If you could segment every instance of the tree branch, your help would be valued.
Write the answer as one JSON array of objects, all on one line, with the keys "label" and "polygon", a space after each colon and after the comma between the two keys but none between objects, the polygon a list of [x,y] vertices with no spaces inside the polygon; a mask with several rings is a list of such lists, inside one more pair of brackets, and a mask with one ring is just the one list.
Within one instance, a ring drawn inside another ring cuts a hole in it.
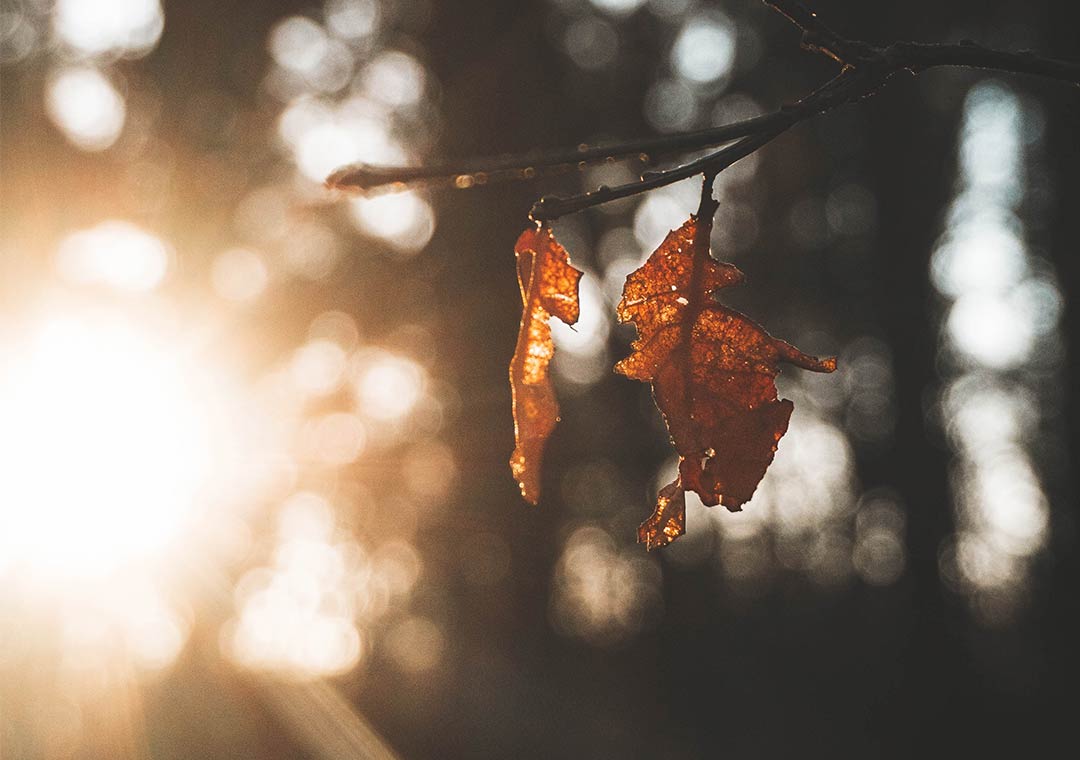
[{"label": "tree branch", "polygon": [[954,66],[1032,75],[1080,85],[1080,64],[1041,57],[1028,51],[1014,53],[990,49],[968,41],[955,44],[896,42],[883,47],[840,36],[798,0],[762,0],[802,31],[802,48],[825,55],[844,66],[839,75],[797,103],[760,116],[704,130],[595,146],[582,145],[574,150],[502,157],[416,167],[376,167],[360,164],[343,167],[326,178],[327,187],[363,193],[420,184],[443,183],[463,188],[509,179],[525,179],[580,170],[589,165],[636,157],[645,162],[658,155],[676,155],[737,141],[703,157],[666,171],[644,173],[639,181],[565,198],[546,196],[535,204],[529,216],[540,222],[677,182],[698,173],[715,174],[755,151],[797,123],[850,102],[873,95],[893,75],[902,71],[916,74],[933,67]]},{"label": "tree branch", "polygon": [[752,153],[792,126],[820,109],[829,109],[860,92],[856,81],[860,77],[852,70],[846,70],[794,106],[780,110],[768,115],[769,126],[715,152],[673,169],[643,174],[640,181],[612,188],[602,187],[594,191],[564,199],[556,196],[544,196],[533,206],[529,217],[536,221],[549,221],[594,206],[674,183],[700,173],[713,177],[740,159]]},{"label": "tree branch", "polygon": [[819,18],[816,13],[796,0],[763,0],[764,3],[784,16],[793,24],[803,31],[803,39],[801,45],[804,49],[821,53],[841,64],[851,64],[862,54],[863,50],[856,50],[855,46],[865,44],[847,40],[838,35]]},{"label": "tree branch", "polygon": [[549,221],[591,207],[665,186],[700,173],[705,173],[712,176],[761,147],[787,128],[785,127],[768,132],[746,137],[722,149],[697,160],[671,170],[643,175],[641,181],[626,184],[612,188],[604,185],[594,191],[568,198],[545,196],[535,203],[530,212],[530,218],[536,221]]},{"label": "tree branch", "polygon": [[892,65],[918,73],[929,68],[945,66],[965,67],[1009,73],[1024,74],[1080,85],[1080,63],[1046,58],[1029,51],[1013,53],[990,49],[971,41],[963,41],[958,44],[934,44],[907,42],[896,42],[880,50],[880,55]]},{"label": "tree branch", "polygon": [[465,188],[506,179],[528,179],[582,169],[586,166],[627,158],[637,158],[645,162],[656,156],[685,153],[716,145],[770,129],[779,123],[781,114],[776,112],[706,129],[676,134],[590,146],[582,144],[575,149],[474,159],[457,163],[445,163],[414,167],[380,167],[363,164],[349,165],[334,171],[326,180],[327,186],[337,189],[366,192],[389,186],[445,183]]}]

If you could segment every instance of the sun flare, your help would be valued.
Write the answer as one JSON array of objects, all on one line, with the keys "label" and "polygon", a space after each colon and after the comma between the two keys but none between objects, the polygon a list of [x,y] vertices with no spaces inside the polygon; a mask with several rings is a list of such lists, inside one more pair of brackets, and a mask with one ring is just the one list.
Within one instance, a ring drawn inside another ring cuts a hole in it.
[{"label": "sun flare", "polygon": [[216,429],[212,412],[214,400],[198,371],[151,335],[128,322],[105,317],[83,315],[47,319],[4,351],[8,360],[0,367],[0,458],[7,470],[0,484],[0,569],[16,567],[22,579],[65,581],[105,578],[135,564],[157,561],[189,529],[200,508],[200,492],[208,486]]}]

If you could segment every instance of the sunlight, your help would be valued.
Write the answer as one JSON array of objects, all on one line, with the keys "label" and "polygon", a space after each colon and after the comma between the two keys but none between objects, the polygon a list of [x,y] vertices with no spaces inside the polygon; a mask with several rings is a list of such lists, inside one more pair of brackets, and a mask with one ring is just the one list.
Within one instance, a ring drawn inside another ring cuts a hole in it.
[{"label": "sunlight", "polygon": [[357,379],[357,396],[361,411],[369,417],[380,420],[393,420],[403,418],[411,412],[420,400],[424,392],[425,378],[423,369],[411,360],[382,351],[373,351],[366,360]]},{"label": "sunlight", "polygon": [[392,164],[404,161],[406,156],[402,147],[391,135],[378,108],[364,98],[353,98],[336,105],[317,99],[303,97],[295,100],[282,112],[278,124],[279,134],[292,151],[301,174],[320,184],[332,170],[346,163],[358,161],[375,164]]},{"label": "sunlight", "polygon": [[734,64],[736,43],[734,30],[730,22],[722,16],[703,15],[690,19],[682,28],[672,50],[672,64],[679,75],[696,84],[708,84],[727,76]]},{"label": "sunlight", "polygon": [[[277,539],[270,565],[248,571],[236,586],[237,616],[225,625],[220,642],[223,653],[244,667],[303,680],[346,672],[363,660],[372,643],[370,625],[387,613],[393,600],[408,598],[422,569],[419,557],[410,545],[391,541],[372,551],[349,535],[335,516],[336,508],[320,494],[299,491],[287,499],[279,508]],[[412,644],[418,650],[403,667],[421,669],[434,666],[441,647],[439,632],[427,628],[412,631]]]},{"label": "sunlight", "polygon": [[579,527],[567,538],[555,572],[549,611],[554,628],[563,634],[582,638],[596,645],[610,645],[631,638],[653,621],[661,605],[659,590],[659,568],[640,553],[619,549],[609,533],[598,526],[589,524]]},{"label": "sunlight", "polygon": [[108,285],[120,290],[145,291],[153,289],[164,279],[168,269],[169,253],[161,240],[127,221],[108,220],[94,227],[72,233],[60,243],[55,260],[57,268],[64,278],[75,283]]},{"label": "sunlight", "polygon": [[290,369],[296,387],[303,393],[314,395],[325,395],[337,389],[343,380],[347,366],[347,353],[337,342],[326,339],[315,339],[298,348],[294,353]]},{"label": "sunlight", "polygon": [[1028,376],[1024,369],[1031,364],[1051,365],[1061,298],[1053,273],[1036,246],[1028,245],[1025,221],[1030,181],[1026,175],[1035,146],[1025,145],[1025,127],[1038,117],[1033,105],[996,82],[984,82],[971,89],[966,99],[958,153],[960,159],[959,188],[948,212],[949,226],[932,255],[930,279],[942,297],[942,344],[949,362],[939,400],[945,429],[954,455],[950,476],[958,528],[940,556],[941,574],[953,588],[969,595],[984,622],[1003,623],[1022,606],[1034,559],[1051,539],[1049,500],[1041,484],[1037,464],[1042,452],[1052,447],[1039,433],[1037,390],[1046,376]]},{"label": "sunlight", "polygon": [[0,569],[12,565],[32,579],[81,580],[107,577],[140,561],[151,561],[183,534],[199,503],[200,490],[207,481],[214,432],[191,368],[154,340],[128,323],[84,315],[51,318],[5,353],[11,358],[0,370],[0,456],[7,472],[0,486]]},{"label": "sunlight", "polygon": [[996,369],[1007,369],[1017,366],[1026,360],[1034,349],[1037,337],[1025,314],[1012,298],[974,293],[961,296],[953,303],[945,323],[946,333],[958,352],[976,361],[979,365]]},{"label": "sunlight", "polygon": [[419,102],[424,95],[425,81],[425,69],[414,57],[400,51],[386,51],[368,63],[360,75],[364,94],[368,97],[392,107],[413,105]]},{"label": "sunlight", "polygon": [[231,248],[218,255],[213,262],[211,272],[211,283],[215,292],[223,298],[236,302],[247,302],[255,300],[266,290],[270,279],[270,272],[264,257],[257,251],[245,248]]},{"label": "sunlight", "polygon": [[376,0],[327,0],[324,7],[327,24],[331,31],[341,38],[353,40],[363,38],[371,34],[376,28],[380,19],[380,9]]},{"label": "sunlight", "polygon": [[322,27],[311,19],[300,16],[293,16],[280,21],[270,32],[268,44],[271,55],[280,66],[301,73],[309,73],[318,67],[328,49],[328,38]]},{"label": "sunlight", "polygon": [[434,232],[434,213],[428,203],[414,191],[405,191],[397,193],[355,198],[351,203],[352,217],[357,227],[364,233],[382,239],[400,253],[416,253],[429,242]]},{"label": "sunlight", "polygon": [[70,46],[85,54],[97,55],[116,50],[132,54],[144,54],[154,47],[160,38],[164,27],[164,14],[159,0],[97,0],[91,3],[84,0],[58,0],[54,8],[53,25],[59,37]]},{"label": "sunlight", "polygon": [[357,160],[360,155],[360,150],[357,146],[358,138],[345,126],[327,122],[316,125],[304,132],[300,138],[296,149],[297,163],[302,172],[313,181],[321,181],[334,169],[342,164]]},{"label": "sunlight", "polygon": [[592,4],[598,9],[614,16],[618,16],[629,15],[645,4],[645,0],[591,0]]},{"label": "sunlight", "polygon": [[126,119],[126,105],[124,99],[105,75],[94,67],[66,67],[49,80],[46,101],[47,112],[54,123],[71,143],[84,150],[99,151],[110,147],[119,137]]},{"label": "sunlight", "polygon": [[579,285],[580,313],[578,322],[572,327],[557,319],[551,320],[552,336],[557,349],[554,367],[560,378],[579,386],[589,386],[599,381],[610,373],[611,363],[607,348],[611,325],[606,315],[604,295],[595,277],[585,277]]}]

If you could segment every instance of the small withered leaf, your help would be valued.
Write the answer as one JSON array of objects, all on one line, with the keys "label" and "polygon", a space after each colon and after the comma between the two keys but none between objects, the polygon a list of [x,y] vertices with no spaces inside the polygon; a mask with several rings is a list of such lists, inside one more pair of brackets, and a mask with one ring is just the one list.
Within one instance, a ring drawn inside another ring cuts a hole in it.
[{"label": "small withered leaf", "polygon": [[695,491],[706,506],[721,504],[735,512],[750,499],[772,460],[794,407],[789,400],[778,400],[774,380],[782,361],[813,371],[833,372],[836,359],[817,359],[772,336],[751,319],[714,301],[714,291],[741,282],[744,275],[734,266],[714,260],[708,251],[713,217],[717,204],[706,187],[698,212],[679,229],[671,232],[643,266],[628,276],[617,312],[620,322],[634,322],[639,333],[631,354],[614,367],[629,378],[652,382],[655,401],[663,414],[680,459],[678,478],[660,492],[654,514],[639,527],[639,539],[650,549],[668,544],[685,531],[685,490]]},{"label": "small withered leaf", "polygon": [[570,326],[576,323],[579,315],[578,286],[582,273],[570,264],[567,252],[555,239],[550,229],[546,226],[526,229],[515,244],[518,280],[523,306],[523,310],[516,348],[509,369],[515,427],[515,448],[510,460],[511,469],[526,501],[536,505],[540,495],[540,476],[545,445],[558,420],[559,409],[548,372],[554,349],[549,320],[554,315]]},{"label": "small withered leaf", "polygon": [[645,543],[648,550],[667,545],[685,532],[685,492],[678,476],[676,480],[666,486],[659,491],[655,508],[649,518],[638,527],[638,543]]}]

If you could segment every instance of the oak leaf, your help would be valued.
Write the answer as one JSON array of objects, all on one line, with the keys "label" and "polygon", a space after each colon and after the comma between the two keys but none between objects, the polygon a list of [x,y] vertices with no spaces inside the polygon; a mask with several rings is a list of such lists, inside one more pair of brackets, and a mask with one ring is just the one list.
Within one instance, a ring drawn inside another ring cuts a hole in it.
[{"label": "oak leaf", "polygon": [[548,372],[554,349],[549,319],[553,315],[569,325],[576,323],[579,315],[578,286],[582,273],[570,264],[567,252],[555,239],[547,225],[528,229],[521,234],[515,246],[518,281],[524,307],[515,352],[509,367],[516,445],[510,460],[511,469],[526,501],[536,505],[540,495],[540,474],[545,445],[558,420],[559,409]]},{"label": "oak leaf", "polygon": [[633,379],[652,382],[654,398],[664,417],[672,440],[680,457],[678,477],[660,491],[654,513],[639,527],[638,539],[650,549],[668,544],[685,532],[685,490],[695,491],[707,507],[721,504],[735,512],[750,499],[772,459],[794,408],[791,400],[778,400],[774,379],[782,361],[816,372],[834,372],[835,358],[817,359],[772,336],[751,319],[714,301],[713,294],[719,289],[742,282],[743,274],[734,266],[716,261],[708,251],[713,215],[718,205],[711,195],[711,183],[706,183],[698,211],[680,229],[672,231],[644,264],[628,276],[617,312],[620,322],[634,322],[639,333],[631,354],[616,365],[615,370]]}]

